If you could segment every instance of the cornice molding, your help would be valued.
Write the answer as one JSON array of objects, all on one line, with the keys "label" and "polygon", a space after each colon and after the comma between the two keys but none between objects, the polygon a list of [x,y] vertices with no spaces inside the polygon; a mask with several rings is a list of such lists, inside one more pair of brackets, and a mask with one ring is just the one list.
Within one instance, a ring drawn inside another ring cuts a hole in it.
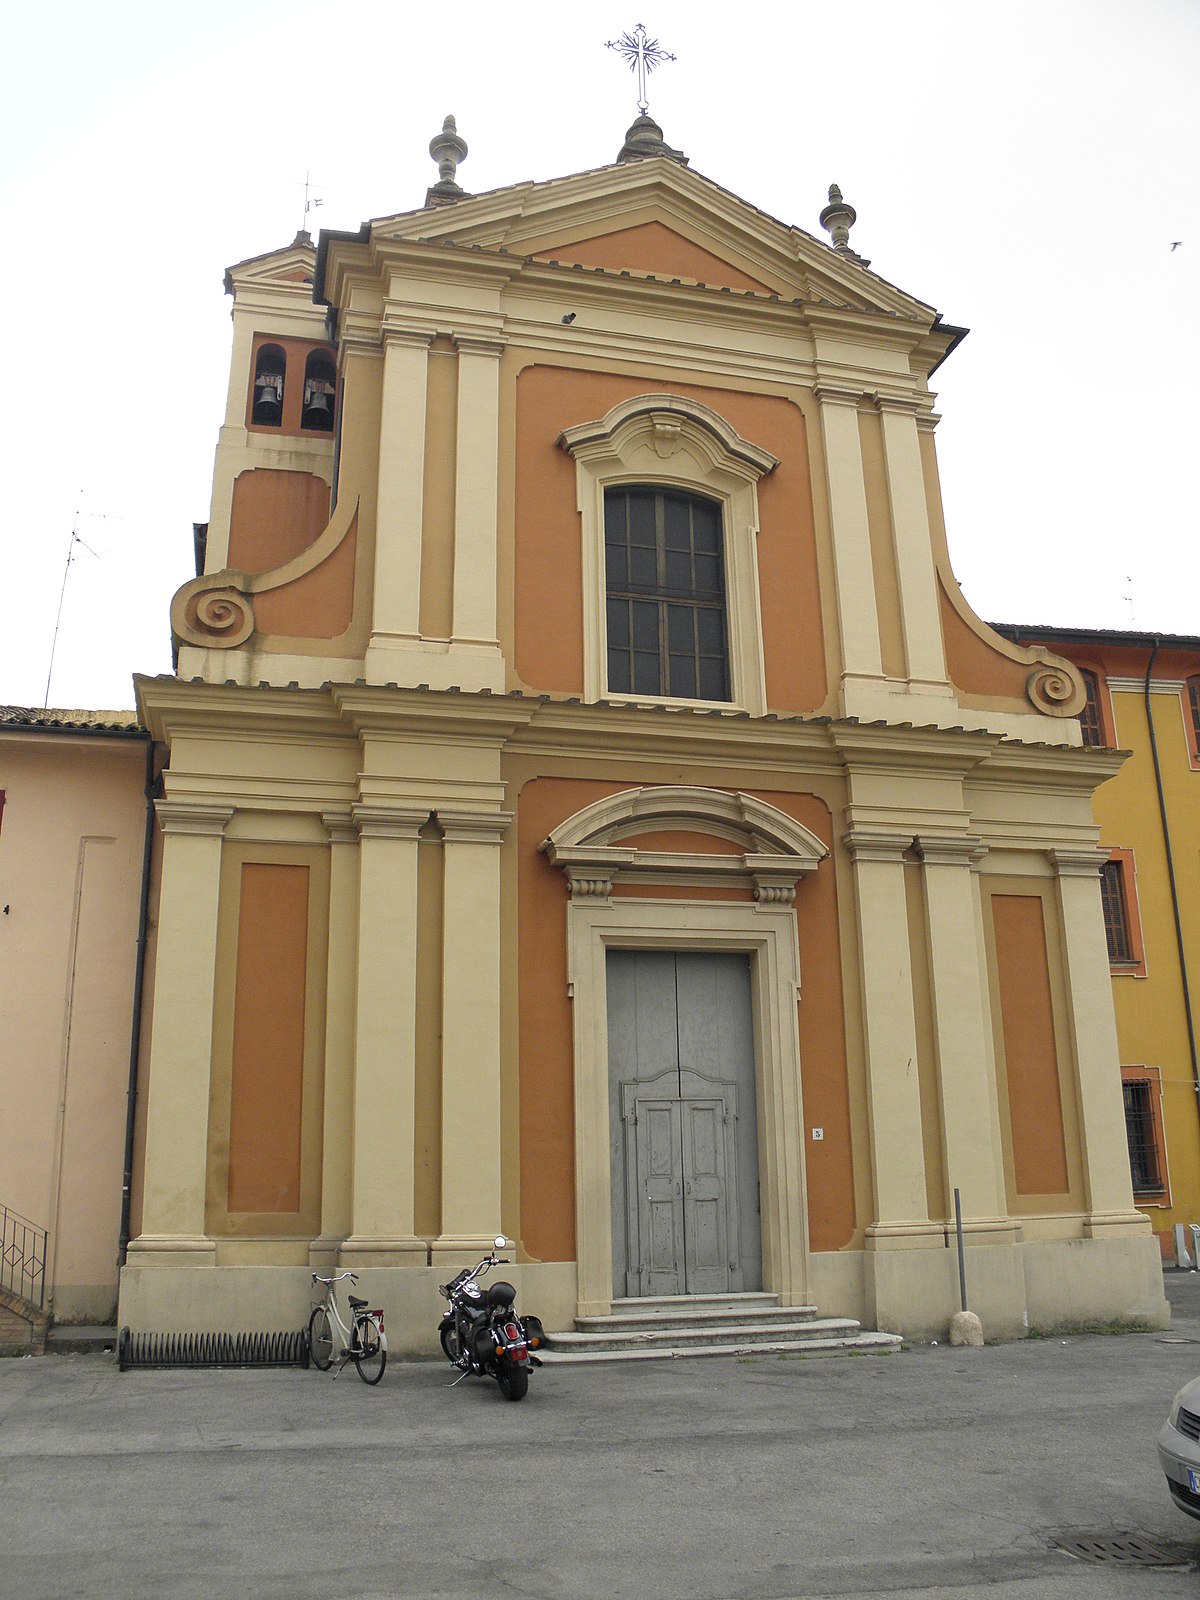
[{"label": "cornice molding", "polygon": [[1108,859],[1108,853],[1100,848],[1052,847],[1047,852],[1058,877],[1098,878],[1101,868]]},{"label": "cornice molding", "polygon": [[187,800],[164,798],[155,801],[155,813],[164,834],[182,834],[198,836],[221,837],[234,814],[235,807],[206,805]]},{"label": "cornice molding", "polygon": [[966,867],[976,866],[988,853],[988,847],[980,837],[971,835],[950,836],[919,833],[914,842],[918,854],[926,865],[946,865]]},{"label": "cornice molding", "polygon": [[447,843],[472,843],[499,846],[514,819],[513,813],[460,810],[437,807],[436,818]]},{"label": "cornice molding", "polygon": [[890,831],[864,828],[853,828],[843,836],[842,842],[853,862],[877,862],[901,864],[914,845],[914,835],[910,832],[895,833]]},{"label": "cornice molding", "polygon": [[415,841],[421,830],[429,821],[431,813],[430,808],[395,807],[364,803],[355,803],[350,810],[360,838],[391,838]]}]

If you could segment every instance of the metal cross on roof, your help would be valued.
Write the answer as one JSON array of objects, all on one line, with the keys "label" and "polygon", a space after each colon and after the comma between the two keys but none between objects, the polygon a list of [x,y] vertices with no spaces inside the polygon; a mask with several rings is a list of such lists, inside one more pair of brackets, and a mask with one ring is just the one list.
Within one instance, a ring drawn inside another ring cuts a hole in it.
[{"label": "metal cross on roof", "polygon": [[647,115],[646,81],[649,74],[664,61],[675,61],[677,57],[661,48],[657,39],[650,38],[644,25],[639,22],[631,34],[627,31],[617,39],[606,42],[606,47],[617,51],[637,75],[638,83],[638,108],[642,115]]}]

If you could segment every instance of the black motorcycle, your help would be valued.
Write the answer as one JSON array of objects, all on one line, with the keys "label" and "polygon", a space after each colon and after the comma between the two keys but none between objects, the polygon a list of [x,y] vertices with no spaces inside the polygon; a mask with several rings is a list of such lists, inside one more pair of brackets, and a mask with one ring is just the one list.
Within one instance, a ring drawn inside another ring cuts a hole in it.
[{"label": "black motorcycle", "polygon": [[495,1238],[495,1249],[472,1268],[466,1268],[438,1290],[450,1303],[439,1324],[439,1338],[446,1357],[465,1377],[471,1374],[494,1377],[504,1398],[515,1402],[526,1397],[531,1367],[543,1364],[533,1352],[544,1345],[545,1337],[540,1318],[516,1315],[514,1285],[499,1279],[484,1289],[477,1280],[495,1265],[508,1263],[496,1253],[508,1245],[503,1235]]}]

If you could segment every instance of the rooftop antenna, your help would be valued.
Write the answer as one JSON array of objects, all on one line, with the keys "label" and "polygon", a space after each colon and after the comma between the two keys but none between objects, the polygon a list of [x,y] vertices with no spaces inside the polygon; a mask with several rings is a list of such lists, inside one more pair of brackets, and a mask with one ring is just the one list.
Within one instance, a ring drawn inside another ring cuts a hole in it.
[{"label": "rooftop antenna", "polygon": [[47,710],[49,703],[50,687],[67,581],[71,565],[75,557],[75,549],[77,545],[98,559],[103,558],[80,537],[77,530],[80,516],[84,514],[77,509],[69,538],[63,578],[54,629],[43,706]]},{"label": "rooftop antenna", "polygon": [[307,169],[304,187],[304,203],[301,227],[297,234],[295,243],[311,243],[311,233],[308,226],[309,211],[318,208],[323,204],[323,199],[311,195],[311,174]]},{"label": "rooftop antenna", "polygon": [[638,86],[637,103],[641,116],[648,115],[647,80],[650,73],[663,62],[677,60],[674,55],[662,49],[657,39],[649,37],[644,24],[638,22],[632,33],[626,31],[618,39],[606,41],[606,47],[617,51],[637,77]]}]

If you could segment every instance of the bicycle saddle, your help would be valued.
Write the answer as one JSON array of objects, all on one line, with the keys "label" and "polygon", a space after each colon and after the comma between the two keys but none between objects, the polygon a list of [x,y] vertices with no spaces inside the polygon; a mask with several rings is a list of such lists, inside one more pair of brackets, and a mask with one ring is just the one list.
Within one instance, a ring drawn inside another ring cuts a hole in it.
[{"label": "bicycle saddle", "polygon": [[354,1309],[365,1307],[369,1304],[369,1300],[350,1295],[348,1298],[349,1305]]}]

